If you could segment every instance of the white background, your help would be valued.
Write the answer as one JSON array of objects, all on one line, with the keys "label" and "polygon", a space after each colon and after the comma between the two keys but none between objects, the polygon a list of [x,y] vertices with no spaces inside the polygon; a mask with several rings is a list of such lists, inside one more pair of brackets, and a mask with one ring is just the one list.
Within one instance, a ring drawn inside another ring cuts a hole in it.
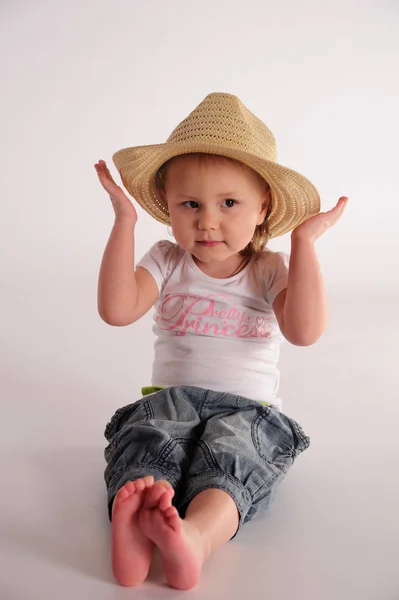
[{"label": "white background", "polygon": [[[323,338],[312,348],[284,347],[281,361],[283,410],[301,422],[313,442],[287,478],[268,517],[248,525],[236,539],[216,553],[205,566],[200,585],[188,595],[197,598],[236,598],[252,596],[274,599],[399,599],[398,451],[398,270],[399,6],[396,1],[295,1],[179,0],[82,0],[73,2],[4,0],[0,3],[1,96],[0,259],[1,314],[0,591],[1,599],[72,598],[174,598],[181,594],[162,586],[159,571],[139,590],[123,590],[113,583],[109,565],[109,537],[103,480],[103,427],[117,407],[135,400],[150,377],[152,356],[151,314],[129,328],[113,328],[101,322],[96,310],[96,291],[99,263],[114,219],[109,199],[98,183],[93,165],[101,157],[110,164],[113,152],[127,146],[163,142],[175,126],[211,91],[235,93],[276,134],[279,162],[302,172],[320,189],[323,211],[331,208],[342,194],[351,198],[342,220],[317,243],[330,300],[330,324]],[[167,230],[140,210],[135,254],[139,257],[158,239],[168,237]],[[272,241],[272,248],[290,251],[288,236]]]}]

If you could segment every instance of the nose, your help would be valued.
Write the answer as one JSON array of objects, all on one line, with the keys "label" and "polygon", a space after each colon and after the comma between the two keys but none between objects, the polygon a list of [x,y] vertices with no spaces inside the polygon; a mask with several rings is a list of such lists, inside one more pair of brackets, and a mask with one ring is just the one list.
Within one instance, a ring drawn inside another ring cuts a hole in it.
[{"label": "nose", "polygon": [[198,228],[205,231],[218,229],[219,223],[217,216],[213,210],[209,208],[203,208],[200,212],[198,218]]}]

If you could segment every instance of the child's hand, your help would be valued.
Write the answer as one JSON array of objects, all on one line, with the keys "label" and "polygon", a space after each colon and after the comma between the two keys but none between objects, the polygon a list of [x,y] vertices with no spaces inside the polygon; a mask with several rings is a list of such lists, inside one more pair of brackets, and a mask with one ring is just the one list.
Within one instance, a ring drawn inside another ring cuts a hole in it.
[{"label": "child's hand", "polygon": [[132,203],[121,188],[114,181],[104,160],[101,160],[95,164],[95,168],[100,181],[105,190],[107,191],[110,196],[114,210],[116,218],[130,218],[135,224],[138,218],[137,213]]},{"label": "child's hand", "polygon": [[348,197],[341,197],[334,208],[326,212],[320,213],[310,218],[302,223],[292,231],[291,237],[294,239],[305,239],[312,242],[316,241],[325,231],[336,223],[342,215],[348,201]]}]

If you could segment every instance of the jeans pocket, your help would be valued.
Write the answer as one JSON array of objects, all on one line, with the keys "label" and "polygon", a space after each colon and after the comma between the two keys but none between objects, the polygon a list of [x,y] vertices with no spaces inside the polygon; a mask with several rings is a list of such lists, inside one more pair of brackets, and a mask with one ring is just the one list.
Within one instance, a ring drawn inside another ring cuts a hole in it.
[{"label": "jeans pocket", "polygon": [[275,409],[269,407],[261,410],[255,417],[252,422],[252,437],[255,448],[262,459],[283,471],[286,472],[292,464],[295,458],[304,448],[300,449],[302,442],[299,434],[299,430],[296,423]]},{"label": "jeans pocket", "polygon": [[310,446],[310,437],[306,435],[302,427],[298,422],[291,418],[284,415],[285,420],[286,418],[292,430],[294,441],[294,450],[296,455],[298,455],[305,450]]},{"label": "jeans pocket", "polygon": [[142,399],[131,404],[123,407],[117,410],[105,428],[104,436],[108,442],[108,445],[103,452],[108,463],[108,461],[113,453],[117,448],[120,442],[125,436],[127,424],[131,426],[135,423],[142,421],[148,420],[148,409],[146,409],[147,400]]}]

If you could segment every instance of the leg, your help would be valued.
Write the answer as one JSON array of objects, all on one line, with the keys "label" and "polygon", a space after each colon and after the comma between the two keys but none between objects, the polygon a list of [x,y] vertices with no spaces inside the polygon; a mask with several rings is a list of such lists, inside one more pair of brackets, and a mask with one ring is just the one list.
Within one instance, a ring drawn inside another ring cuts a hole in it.
[{"label": "leg", "polygon": [[209,489],[200,493],[193,499],[188,508],[184,520],[179,517],[177,510],[171,503],[171,498],[159,484],[155,484],[146,496],[143,507],[139,515],[139,522],[142,533],[155,543],[161,552],[164,571],[169,585],[178,589],[189,589],[197,585],[203,563],[213,551],[231,538],[237,530],[239,519],[238,511],[235,504],[230,495],[219,489]]},{"label": "leg", "polygon": [[190,523],[202,533],[207,549],[206,559],[209,554],[231,539],[237,531],[239,523],[239,514],[236,504],[230,495],[221,489],[213,488],[199,493],[190,503],[187,509],[184,521]]},{"label": "leg", "polygon": [[[175,439],[189,439],[192,431],[199,424],[199,417],[185,396],[181,397],[178,387],[159,391],[154,395],[117,410],[105,429],[105,436],[109,444],[105,450],[107,465],[105,472],[105,479],[107,487],[109,515],[112,522],[112,561],[114,575],[120,584],[128,586],[139,585],[146,577],[150,566],[153,544],[141,531],[138,525],[138,516],[144,495],[155,479],[160,480],[167,479],[176,487],[188,468],[189,460],[186,446],[181,446]],[[160,460],[163,468],[158,468]]]},{"label": "leg", "polygon": [[[138,514],[143,502],[146,493],[154,483],[154,479],[150,476],[127,482],[118,492],[113,505],[112,520],[112,567],[115,578],[123,586],[136,586],[142,583],[147,576],[152,558],[153,542],[146,537],[138,526]],[[173,489],[168,482],[162,481],[157,483],[169,498],[173,498]]]}]

